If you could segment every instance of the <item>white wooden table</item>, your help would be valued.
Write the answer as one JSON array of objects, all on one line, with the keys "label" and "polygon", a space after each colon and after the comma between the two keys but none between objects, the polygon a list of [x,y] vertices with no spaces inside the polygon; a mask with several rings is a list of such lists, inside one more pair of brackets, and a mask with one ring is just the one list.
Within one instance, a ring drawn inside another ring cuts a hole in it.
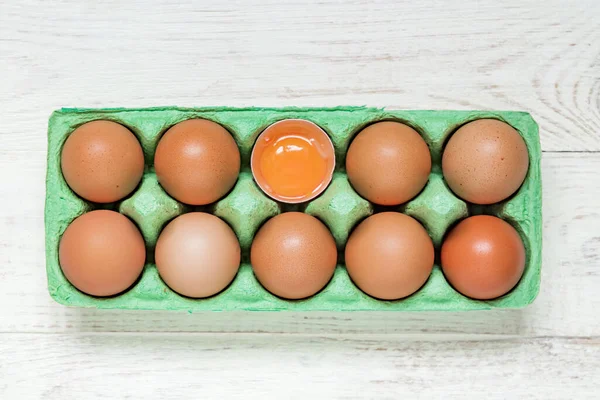
[{"label": "white wooden table", "polygon": [[[427,2],[363,1],[284,4],[280,1],[192,2],[129,1],[3,0],[0,7],[0,399],[235,398],[457,398],[600,399],[600,3],[596,1],[443,1]],[[47,117],[60,106],[255,105],[346,105],[350,104],[416,109],[514,109],[530,111],[540,124],[543,153],[544,248],[542,290],[535,304],[523,310],[462,313],[218,313],[126,312],[71,309],[53,303],[46,290],[43,217]]]}]

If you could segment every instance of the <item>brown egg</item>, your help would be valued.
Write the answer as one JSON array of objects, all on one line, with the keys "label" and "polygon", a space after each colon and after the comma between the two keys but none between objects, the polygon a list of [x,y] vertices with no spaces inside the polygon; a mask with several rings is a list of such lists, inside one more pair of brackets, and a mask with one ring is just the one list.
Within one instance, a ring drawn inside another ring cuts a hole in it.
[{"label": "brown egg", "polygon": [[442,164],[444,177],[450,188],[455,194],[467,201],[478,204],[490,204],[502,201],[516,192],[521,185],[527,173],[529,162],[527,147],[522,137],[516,130],[506,123],[493,119],[482,119],[465,124],[459,128],[452,136],[448,142],[443,154]]},{"label": "brown egg", "polygon": [[496,298],[509,292],[519,281],[524,271],[525,263],[525,249],[522,241],[517,231],[508,223],[496,217],[483,215],[468,218],[459,223],[448,235],[443,243],[441,253],[441,262],[443,271],[446,278],[457,291],[471,298],[484,300]]},{"label": "brown egg", "polygon": [[63,147],[61,155],[61,169],[66,182],[73,191],[86,200],[101,203],[113,202],[121,199],[133,191],[140,181],[144,170],[144,158],[141,146],[136,137],[125,127],[112,121],[98,120],[81,125],[70,134]]},{"label": "brown egg", "polygon": [[382,205],[397,205],[406,202],[416,196],[423,188],[427,182],[431,169],[431,158],[428,146],[416,130],[404,124],[390,121],[386,121],[373,124],[362,130],[353,140],[347,153],[346,166],[348,177],[353,187],[361,196],[374,203]]},{"label": "brown egg", "polygon": [[352,233],[346,245],[345,254],[346,268],[353,282],[363,291],[373,297],[385,300],[394,300],[406,297],[419,290],[427,280],[432,270],[434,261],[434,247],[431,239],[421,224],[413,218],[397,212],[383,212],[371,216],[360,223]]},{"label": "brown egg", "polygon": [[59,250],[59,262],[65,276],[70,283],[81,291],[94,296],[111,296],[122,292],[129,288],[139,277],[144,267],[146,253],[144,241],[141,234],[135,225],[126,217],[116,212],[107,210],[97,210],[86,213],[75,219],[66,229],[60,241]]},{"label": "brown egg", "polygon": [[210,214],[199,212],[192,212],[177,217],[166,226],[159,236],[155,251],[155,261],[160,276],[171,289],[187,297],[198,298],[208,297],[220,292],[230,284],[236,275],[239,267],[241,254],[239,242],[233,230],[223,221],[217,217]]},{"label": "brown egg", "polygon": [[240,169],[240,154],[235,141],[229,132],[217,123],[202,119],[192,119],[177,124],[169,129],[161,139],[157,147],[154,163],[158,179],[163,188],[173,197],[181,202],[193,205],[204,205],[214,202],[222,197],[235,185]]},{"label": "brown egg", "polygon": [[251,249],[251,263],[256,277],[266,289],[277,296],[289,299],[300,299],[308,297],[318,292],[329,282],[335,270],[337,259],[337,251],[334,239],[325,225],[316,218],[299,212],[287,212],[274,217],[267,221],[260,229],[254,239]]}]

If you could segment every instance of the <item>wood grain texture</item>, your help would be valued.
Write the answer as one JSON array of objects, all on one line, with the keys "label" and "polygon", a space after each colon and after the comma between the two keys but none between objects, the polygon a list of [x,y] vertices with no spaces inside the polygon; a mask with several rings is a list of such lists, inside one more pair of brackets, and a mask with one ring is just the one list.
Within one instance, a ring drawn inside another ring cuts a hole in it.
[{"label": "wood grain texture", "polygon": [[[0,252],[0,399],[207,398],[464,398],[597,399],[600,385],[600,184],[600,4],[597,0],[400,2],[392,1],[235,1],[220,3],[182,0],[175,3],[156,0],[141,1],[7,0],[0,2]],[[533,305],[523,310],[462,313],[218,313],[120,312],[65,308],[53,302],[47,293],[44,261],[43,210],[47,119],[53,109],[65,106],[95,107],[176,105],[185,106],[212,105],[330,106],[347,104],[409,109],[514,109],[530,111],[539,124],[542,143],[544,242],[541,294]]]},{"label": "wood grain texture", "polygon": [[0,343],[0,392],[8,399],[131,399],[178,399],[195,394],[194,398],[353,399],[362,397],[381,399],[416,398],[430,399],[465,398],[467,386],[469,398],[504,399],[520,398],[535,399],[597,399],[600,363],[600,341],[596,339],[560,339],[505,340],[488,342],[466,341],[408,341],[391,335],[367,336],[324,336],[223,334],[219,335],[136,335],[2,335]]},{"label": "wood grain texture", "polygon": [[[143,2],[21,1],[3,1],[0,7],[0,55],[3,63],[0,96],[1,112],[12,117],[2,123],[0,133],[7,135],[44,131],[50,111],[62,106],[243,105],[325,105],[358,104],[423,109],[514,109],[530,111],[541,125],[543,150],[600,151],[600,4],[596,1],[495,1],[461,2],[327,1],[312,2],[246,1],[215,3],[186,0],[173,3],[159,1]],[[42,150],[44,141],[31,137],[13,144],[21,150]]]}]

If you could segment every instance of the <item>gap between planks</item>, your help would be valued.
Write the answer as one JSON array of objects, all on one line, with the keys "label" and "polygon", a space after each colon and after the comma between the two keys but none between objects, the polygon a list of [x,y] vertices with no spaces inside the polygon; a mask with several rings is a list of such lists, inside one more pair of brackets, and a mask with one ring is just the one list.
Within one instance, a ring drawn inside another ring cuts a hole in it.
[{"label": "gap between planks", "polygon": [[199,338],[214,336],[225,338],[258,338],[266,336],[287,337],[301,340],[301,338],[314,339],[347,341],[380,340],[384,341],[413,342],[508,342],[541,341],[551,340],[556,341],[579,341],[600,346],[600,335],[586,336],[566,336],[544,335],[533,336],[519,335],[487,334],[426,333],[421,334],[409,333],[312,333],[286,332],[245,332],[219,331],[201,332],[179,331],[113,331],[79,332],[75,331],[67,332],[52,332],[22,331],[20,332],[0,332],[0,338],[9,338],[13,336],[65,336],[82,338],[89,337],[117,337],[128,336],[134,338],[150,337],[155,338],[174,338],[178,337]]}]

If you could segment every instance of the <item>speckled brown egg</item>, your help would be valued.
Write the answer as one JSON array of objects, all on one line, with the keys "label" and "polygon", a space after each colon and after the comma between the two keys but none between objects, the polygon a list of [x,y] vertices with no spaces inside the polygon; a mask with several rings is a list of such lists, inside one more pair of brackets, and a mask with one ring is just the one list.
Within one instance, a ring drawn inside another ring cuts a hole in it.
[{"label": "speckled brown egg", "polygon": [[290,299],[301,299],[313,295],[322,289],[329,281],[333,275],[337,260],[337,251],[334,239],[325,225],[316,218],[299,212],[287,212],[274,217],[267,221],[260,229],[256,235],[251,247],[251,263],[256,277],[267,290],[280,297]]},{"label": "speckled brown egg", "polygon": [[451,190],[458,196],[467,201],[478,204],[490,204],[502,201],[517,191],[523,182],[528,170],[529,160],[527,147],[521,135],[512,127],[506,123],[493,119],[481,119],[466,124],[459,128],[452,136],[448,142],[443,154],[442,164],[444,177]]},{"label": "speckled brown egg", "polygon": [[82,292],[95,296],[109,296],[118,294],[129,288],[138,278],[144,267],[146,253],[144,241],[141,234],[135,225],[126,217],[116,212],[108,210],[95,210],[82,215],[74,220],[66,229],[60,241],[59,248],[59,261],[62,271],[69,282]]},{"label": "speckled brown egg", "polygon": [[181,202],[193,205],[204,205],[214,202],[224,196],[234,185],[237,179],[240,168],[240,154],[235,141],[229,132],[220,125],[214,122],[202,119],[192,119],[177,124],[169,129],[162,137],[157,147],[154,163],[157,176],[160,183],[167,193]]},{"label": "speckled brown egg", "polygon": [[396,212],[384,212],[370,216],[358,225],[351,235],[346,245],[345,254],[346,268],[353,282],[363,291],[373,297],[385,300],[394,300],[406,297],[419,290],[427,280],[432,270],[434,261],[434,247],[431,239],[421,224],[412,217]]},{"label": "speckled brown egg", "polygon": [[441,262],[443,271],[446,278],[455,289],[466,296],[480,300],[494,299],[507,293],[518,283],[524,271],[526,258],[524,245],[517,231],[508,223],[494,216],[480,215],[465,219],[452,229],[443,243],[441,253]]},{"label": "speckled brown egg", "polygon": [[129,129],[115,122],[103,120],[99,120],[86,123],[74,130],[68,137],[63,147],[61,155],[61,169],[66,182],[73,191],[86,200],[101,203],[113,202],[121,199],[133,191],[140,181],[144,170],[144,158],[141,146],[137,139]]},{"label": "speckled brown egg", "polygon": [[406,202],[416,196],[423,188],[427,182],[431,168],[431,158],[428,146],[416,130],[399,122],[386,121],[373,124],[360,131],[352,142],[347,153],[346,162],[346,168],[349,180],[353,187],[361,196],[374,203],[382,205],[397,205]]},{"label": "speckled brown egg", "polygon": [[207,213],[197,212],[192,212],[177,217],[164,228],[158,239],[155,251],[155,262],[161,278],[173,290],[185,296],[195,298],[202,298],[211,296],[220,292],[229,285],[236,275],[239,267],[241,254],[239,242],[233,230],[223,221],[217,217]]}]

